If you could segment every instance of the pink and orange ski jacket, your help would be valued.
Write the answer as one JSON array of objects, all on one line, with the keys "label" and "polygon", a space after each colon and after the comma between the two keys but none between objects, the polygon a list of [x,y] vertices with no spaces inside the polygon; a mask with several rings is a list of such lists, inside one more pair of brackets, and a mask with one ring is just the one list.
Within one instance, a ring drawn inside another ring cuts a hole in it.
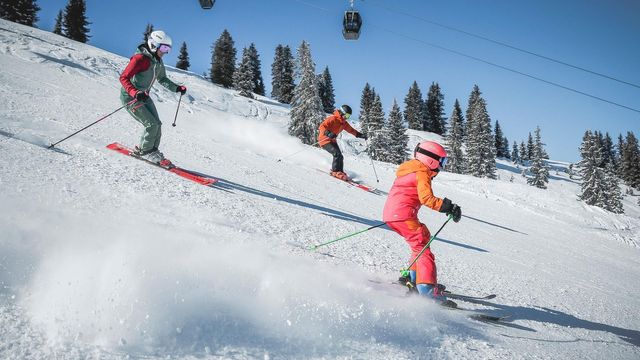
[{"label": "pink and orange ski jacket", "polygon": [[397,177],[389,193],[383,212],[383,222],[393,222],[413,219],[417,219],[417,215],[419,210],[422,205],[426,206],[434,210],[439,211],[443,203],[443,199],[436,197],[432,192],[431,182],[436,173],[429,169],[418,160],[413,159],[405,162],[400,165],[396,173]]}]

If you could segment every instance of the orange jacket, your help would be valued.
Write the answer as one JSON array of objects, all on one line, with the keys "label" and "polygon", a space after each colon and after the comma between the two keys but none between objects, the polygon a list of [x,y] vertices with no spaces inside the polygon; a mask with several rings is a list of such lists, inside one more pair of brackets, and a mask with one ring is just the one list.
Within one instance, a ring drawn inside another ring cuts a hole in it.
[{"label": "orange jacket", "polygon": [[328,137],[324,134],[327,129],[338,136],[341,131],[345,130],[355,136],[358,134],[358,131],[351,127],[348,122],[344,118],[340,112],[341,111],[336,110],[333,114],[329,116],[320,124],[319,129],[318,142],[321,147],[331,142],[336,142],[336,138],[332,139]]},{"label": "orange jacket", "polygon": [[405,220],[417,218],[418,211],[422,205],[426,206],[434,210],[439,211],[443,203],[443,199],[436,197],[433,193],[431,183],[435,173],[419,161],[414,159],[405,162],[400,165],[396,173],[397,177],[389,193],[383,212],[383,221],[388,222]]}]

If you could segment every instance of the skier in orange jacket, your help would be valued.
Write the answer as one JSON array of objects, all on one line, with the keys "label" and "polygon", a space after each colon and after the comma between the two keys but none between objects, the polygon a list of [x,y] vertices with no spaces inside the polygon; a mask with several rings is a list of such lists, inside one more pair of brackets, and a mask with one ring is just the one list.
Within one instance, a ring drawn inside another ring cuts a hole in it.
[{"label": "skier in orange jacket", "polygon": [[[426,225],[420,222],[418,218],[418,213],[421,207],[424,206],[451,216],[455,223],[461,219],[461,211],[460,207],[447,198],[441,199],[433,194],[431,182],[446,165],[447,153],[441,145],[432,141],[424,141],[416,146],[413,160],[409,160],[400,165],[396,173],[397,177],[389,193],[383,212],[383,220],[393,230],[405,238],[411,249],[413,260],[427,244],[430,238],[430,232]],[[409,270],[410,280],[404,279],[405,283],[410,281],[420,294],[446,305],[447,299],[440,291],[437,280],[435,257],[428,247]]]},{"label": "skier in orange jacket", "polygon": [[322,148],[330,153],[333,157],[331,175],[337,178],[345,181],[349,179],[343,168],[343,156],[339,147],[336,139],[340,132],[345,130],[358,138],[368,139],[366,135],[357,131],[346,121],[352,115],[352,110],[350,106],[346,105],[342,105],[340,109],[337,109],[320,124],[319,128],[318,143]]}]

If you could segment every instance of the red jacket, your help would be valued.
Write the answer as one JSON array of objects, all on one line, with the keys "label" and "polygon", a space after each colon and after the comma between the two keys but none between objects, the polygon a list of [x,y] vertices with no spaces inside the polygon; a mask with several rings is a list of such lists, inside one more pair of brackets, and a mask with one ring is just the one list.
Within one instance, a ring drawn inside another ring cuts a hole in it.
[{"label": "red jacket", "polygon": [[335,134],[337,136],[341,131],[345,130],[355,136],[358,134],[358,131],[351,127],[344,117],[342,115],[339,110],[335,110],[333,114],[329,116],[320,124],[319,129],[318,142],[321,147],[331,142],[336,142],[335,138],[331,139],[325,135],[325,131],[328,130]]},{"label": "red jacket", "polygon": [[396,173],[397,177],[389,193],[383,212],[383,222],[389,222],[400,221],[412,219],[417,219],[417,215],[419,210],[422,205],[426,206],[434,210],[439,211],[443,203],[443,199],[436,197],[433,193],[431,186],[432,179],[436,174],[419,161],[414,159],[405,162],[401,164]]}]

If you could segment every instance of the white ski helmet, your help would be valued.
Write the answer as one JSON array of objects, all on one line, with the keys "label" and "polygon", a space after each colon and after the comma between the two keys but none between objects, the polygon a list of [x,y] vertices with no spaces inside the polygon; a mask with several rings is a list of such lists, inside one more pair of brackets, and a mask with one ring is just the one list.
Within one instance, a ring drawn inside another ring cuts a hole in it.
[{"label": "white ski helmet", "polygon": [[166,45],[170,47],[172,46],[172,41],[171,37],[167,35],[164,31],[160,30],[155,30],[149,35],[147,43],[151,51],[154,52],[162,45]]}]

